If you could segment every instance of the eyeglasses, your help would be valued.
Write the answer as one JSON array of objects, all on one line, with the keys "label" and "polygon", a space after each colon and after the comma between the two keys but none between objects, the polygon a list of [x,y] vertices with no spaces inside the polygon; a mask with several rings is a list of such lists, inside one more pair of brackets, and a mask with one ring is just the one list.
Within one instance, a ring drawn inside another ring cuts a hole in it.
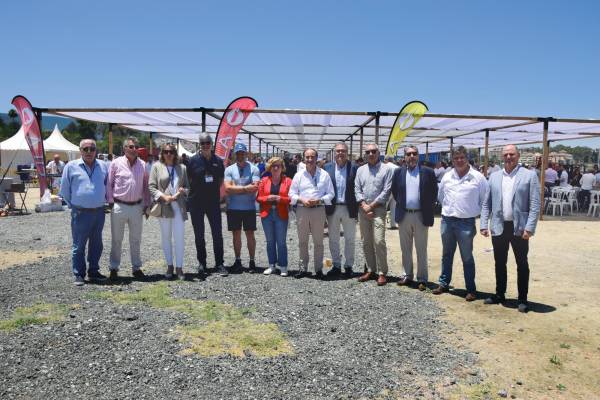
[{"label": "eyeglasses", "polygon": [[171,155],[175,154],[175,151],[173,150],[163,150],[162,153],[166,155]]},{"label": "eyeglasses", "polygon": [[209,145],[213,144],[209,141],[205,141],[207,142],[200,142],[200,145],[204,146],[205,145]]},{"label": "eyeglasses", "polygon": [[406,156],[418,156],[418,153],[416,152],[408,152],[407,151]]},{"label": "eyeglasses", "polygon": [[91,153],[96,151],[96,147],[83,147],[85,148],[81,148],[81,152],[82,151],[86,153]]},{"label": "eyeglasses", "polygon": [[376,154],[378,150],[367,150],[366,149],[365,154],[369,155],[370,154]]},{"label": "eyeglasses", "polygon": [[135,149],[139,149],[140,146],[138,145],[130,145],[126,146],[126,147],[131,150]]}]

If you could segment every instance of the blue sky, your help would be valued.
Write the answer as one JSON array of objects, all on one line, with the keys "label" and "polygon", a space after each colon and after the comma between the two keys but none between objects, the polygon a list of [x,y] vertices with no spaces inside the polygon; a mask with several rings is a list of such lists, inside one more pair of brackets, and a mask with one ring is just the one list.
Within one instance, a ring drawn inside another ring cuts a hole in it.
[{"label": "blue sky", "polygon": [[[25,94],[36,107],[77,107],[225,107],[230,100],[241,95],[252,95],[263,108],[289,108],[396,111],[408,100],[419,99],[427,103],[431,112],[446,113],[600,118],[600,45],[599,2],[587,1],[363,1],[256,1],[252,2],[154,1],[22,1],[2,4],[0,80],[0,111],[8,110],[14,94]],[[600,140],[571,142],[600,146]]]}]

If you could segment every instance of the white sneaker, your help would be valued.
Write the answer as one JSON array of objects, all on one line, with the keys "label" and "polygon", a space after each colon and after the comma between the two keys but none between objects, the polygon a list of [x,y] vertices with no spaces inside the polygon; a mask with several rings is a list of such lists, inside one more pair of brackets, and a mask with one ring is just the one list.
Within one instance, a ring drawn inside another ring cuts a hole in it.
[{"label": "white sneaker", "polygon": [[269,275],[275,272],[275,266],[273,265],[269,266],[263,273],[265,275]]},{"label": "white sneaker", "polygon": [[280,267],[281,276],[283,277],[287,277],[288,276],[287,267]]}]

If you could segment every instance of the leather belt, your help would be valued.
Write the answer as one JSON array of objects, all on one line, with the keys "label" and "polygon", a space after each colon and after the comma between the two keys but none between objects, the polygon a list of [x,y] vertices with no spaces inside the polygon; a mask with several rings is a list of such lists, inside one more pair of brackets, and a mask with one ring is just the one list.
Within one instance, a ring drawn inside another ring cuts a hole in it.
[{"label": "leather belt", "polygon": [[348,203],[342,202],[338,202],[334,205],[345,205]]},{"label": "leather belt", "polygon": [[86,212],[95,212],[100,210],[104,210],[104,207],[90,208],[85,208],[72,205],[72,208],[79,211]]},{"label": "leather belt", "polygon": [[141,203],[142,201],[141,199],[133,202],[124,201],[119,199],[117,199],[115,197],[114,201],[115,203],[119,203],[127,205],[136,205]]},{"label": "leather belt", "polygon": [[412,213],[420,212],[422,210],[418,209],[404,209],[405,212]]}]

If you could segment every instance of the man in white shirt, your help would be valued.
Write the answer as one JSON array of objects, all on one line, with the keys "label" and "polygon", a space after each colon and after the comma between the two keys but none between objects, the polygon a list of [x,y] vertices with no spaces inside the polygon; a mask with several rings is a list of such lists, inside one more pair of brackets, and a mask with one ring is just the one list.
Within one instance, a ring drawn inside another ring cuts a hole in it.
[{"label": "man in white shirt", "polygon": [[485,304],[495,304],[504,303],[507,284],[507,266],[509,246],[512,247],[517,267],[518,307],[519,312],[528,312],[528,290],[529,272],[528,255],[530,238],[534,235],[540,210],[540,191],[539,180],[534,172],[519,166],[518,162],[520,155],[515,145],[508,145],[503,148],[504,170],[490,175],[489,186],[482,209],[480,223],[481,234],[487,237],[491,234],[494,253],[496,284],[496,293],[485,300]]},{"label": "man in white shirt", "polygon": [[459,146],[452,151],[454,169],[444,175],[439,188],[438,200],[442,207],[441,235],[443,248],[442,263],[442,270],[439,280],[439,286],[431,292],[435,294],[441,294],[448,291],[452,276],[452,269],[454,256],[457,244],[459,248],[463,265],[465,282],[467,291],[466,300],[471,301],[476,300],[475,269],[475,261],[473,255],[473,239],[476,234],[475,218],[480,215],[481,209],[488,187],[487,180],[482,174],[471,167],[468,161],[466,147]]},{"label": "man in white shirt", "polygon": [[592,171],[588,170],[581,178],[579,183],[581,184],[581,189],[578,195],[578,201],[581,208],[583,210],[587,209],[589,205],[590,199],[590,191],[592,190],[596,180],[596,178]]},{"label": "man in white shirt", "polygon": [[557,174],[560,188],[561,187],[567,187],[568,185],[568,174],[564,167],[564,165],[560,164],[558,164],[558,170]]},{"label": "man in white shirt", "polygon": [[552,190],[550,189],[555,186],[558,179],[558,174],[554,168],[553,162],[549,162],[548,164],[548,168],[545,170],[544,175],[544,184],[548,190]]},{"label": "man in white shirt", "polygon": [[299,168],[293,180],[289,192],[291,206],[297,206],[296,212],[300,257],[300,269],[295,278],[302,278],[308,276],[309,251],[308,246],[309,234],[313,237],[314,255],[314,262],[315,278],[323,279],[322,267],[323,263],[324,246],[323,241],[326,216],[325,205],[330,205],[335,195],[335,190],[329,174],[317,166],[317,151],[309,147],[304,153],[305,170]]},{"label": "man in white shirt", "polygon": [[49,174],[56,175],[52,179],[52,187],[58,189],[60,192],[60,182],[63,170],[64,170],[65,163],[60,160],[60,154],[54,154],[52,161],[48,162],[46,169]]},{"label": "man in white shirt", "polygon": [[442,181],[441,180],[446,172],[446,167],[445,162],[440,162],[442,161],[438,162],[435,169],[434,170],[436,178],[438,183]]}]

